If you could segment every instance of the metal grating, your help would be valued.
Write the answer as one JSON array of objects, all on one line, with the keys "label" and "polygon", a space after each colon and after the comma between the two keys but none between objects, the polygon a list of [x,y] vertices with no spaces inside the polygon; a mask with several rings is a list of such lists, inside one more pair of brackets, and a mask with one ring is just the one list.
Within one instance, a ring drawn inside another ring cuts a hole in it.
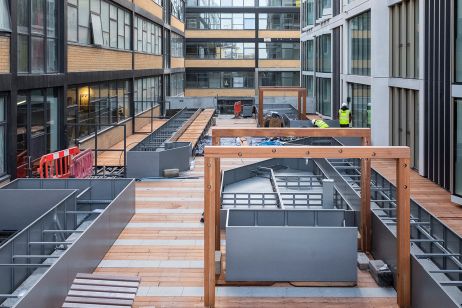
[{"label": "metal grating", "polygon": [[176,114],[165,123],[135,146],[131,151],[155,151],[160,148],[163,148],[165,143],[177,132],[199,109],[188,109],[184,108]]}]

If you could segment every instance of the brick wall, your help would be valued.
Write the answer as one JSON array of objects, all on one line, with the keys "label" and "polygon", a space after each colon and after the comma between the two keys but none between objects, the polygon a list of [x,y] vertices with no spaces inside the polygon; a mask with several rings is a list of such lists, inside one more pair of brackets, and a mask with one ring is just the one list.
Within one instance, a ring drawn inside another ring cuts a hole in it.
[{"label": "brick wall", "polygon": [[193,68],[216,67],[225,67],[229,68],[233,67],[240,68],[245,67],[254,68],[256,64],[255,65],[255,60],[227,60],[229,59],[223,60],[193,60],[187,59],[189,60],[185,60],[185,67],[188,68]]},{"label": "brick wall", "polygon": [[163,19],[163,14],[162,7],[158,5],[154,2],[151,0],[133,0],[133,3],[139,7],[149,12],[155,16],[161,19]]},{"label": "brick wall", "polygon": [[298,60],[259,60],[259,67],[264,68],[300,68],[300,61]]},{"label": "brick wall", "polygon": [[180,21],[180,20],[173,16],[172,15],[171,22],[171,26],[174,27],[182,32],[186,31],[185,30],[185,26],[184,23]]},{"label": "brick wall", "polygon": [[[98,135],[98,148],[109,148],[122,141],[123,141],[123,127],[113,127],[99,134]],[[137,132],[143,127],[149,124],[150,119],[146,118],[138,118],[135,123]],[[94,149],[94,139],[93,137],[80,144],[81,149]],[[126,132],[128,138],[132,133],[133,119],[131,119],[126,122]],[[160,106],[154,109],[153,116],[160,116]],[[150,110],[140,115],[143,116],[150,116]]]},{"label": "brick wall", "polygon": [[10,38],[5,36],[0,36],[0,73],[9,73],[10,71]]},{"label": "brick wall", "polygon": [[139,53],[135,53],[135,69],[162,69],[163,65],[163,60],[162,56],[151,55],[147,54]]},{"label": "brick wall", "polygon": [[92,47],[68,45],[68,71],[71,72],[104,71],[115,70],[132,70],[132,53],[130,52],[105,49]]},{"label": "brick wall", "polygon": [[184,68],[185,66],[185,60],[184,58],[180,58],[172,57],[171,60],[171,68]]}]

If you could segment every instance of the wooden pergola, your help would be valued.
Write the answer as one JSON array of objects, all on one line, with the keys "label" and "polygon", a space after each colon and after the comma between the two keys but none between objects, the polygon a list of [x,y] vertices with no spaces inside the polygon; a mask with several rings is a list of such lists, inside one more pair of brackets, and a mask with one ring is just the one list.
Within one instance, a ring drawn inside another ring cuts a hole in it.
[{"label": "wooden pergola", "polygon": [[307,92],[306,88],[294,87],[259,87],[259,94],[258,117],[258,123],[260,127],[263,127],[263,111],[264,96],[265,92],[296,92],[298,96],[298,119],[306,119]]},{"label": "wooden pergola", "polygon": [[[397,281],[398,303],[400,307],[410,307],[411,297],[410,254],[410,149],[406,147],[370,147],[370,129],[341,129],[337,128],[321,129],[316,128],[238,129],[227,129],[213,128],[212,133],[212,146],[205,147],[204,168],[204,217],[205,221],[204,244],[204,290],[205,294],[204,303],[205,307],[215,307],[215,289],[217,277],[215,271],[215,251],[220,251],[220,216],[221,158],[234,158],[238,159],[251,158],[352,158],[361,159],[361,224],[360,228],[361,236],[361,249],[366,252],[371,252],[371,222],[370,191],[371,159],[396,159],[397,178],[397,264],[398,276]],[[362,139],[363,146],[354,147],[336,146],[298,146],[276,147],[219,147],[221,137],[245,137],[243,136],[263,137],[358,137]]]}]

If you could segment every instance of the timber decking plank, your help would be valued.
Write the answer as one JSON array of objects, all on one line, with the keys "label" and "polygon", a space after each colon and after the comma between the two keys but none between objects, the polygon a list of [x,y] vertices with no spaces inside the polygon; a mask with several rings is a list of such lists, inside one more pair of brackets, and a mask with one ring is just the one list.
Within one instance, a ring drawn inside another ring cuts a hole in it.
[{"label": "timber decking plank", "polygon": [[118,276],[102,275],[92,274],[82,273],[78,273],[75,278],[88,279],[99,280],[118,281],[123,281],[138,282],[140,281],[139,277]]},{"label": "timber decking plank", "polygon": [[[431,181],[419,175],[415,170],[411,170],[411,178],[410,183],[411,193],[411,197],[424,208],[439,219],[460,236],[462,236],[462,207],[452,202],[451,201],[450,193]],[[389,160],[372,160],[372,167],[392,183],[396,186],[396,171],[393,167],[394,163]]]},{"label": "timber decking plank", "polygon": [[104,305],[92,304],[74,303],[64,303],[62,306],[62,308],[130,308],[133,306],[129,305],[122,305],[124,306],[118,305]]},{"label": "timber decking plank", "polygon": [[87,291],[104,292],[108,292],[127,293],[136,294],[137,290],[137,288],[116,287],[106,286],[102,286],[82,285],[74,284],[71,286],[71,290],[82,291]]},{"label": "timber decking plank", "polygon": [[119,299],[99,298],[83,297],[67,296],[65,300],[66,303],[73,303],[92,304],[96,304],[117,305],[123,305],[131,307],[130,306],[132,305],[134,301],[132,300]]}]

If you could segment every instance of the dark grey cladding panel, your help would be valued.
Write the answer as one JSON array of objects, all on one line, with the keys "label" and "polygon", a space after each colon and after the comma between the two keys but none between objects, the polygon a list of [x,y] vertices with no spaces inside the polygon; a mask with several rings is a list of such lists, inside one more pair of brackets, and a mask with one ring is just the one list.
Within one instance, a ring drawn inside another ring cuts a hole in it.
[{"label": "dark grey cladding panel", "polygon": [[450,42],[451,36],[451,1],[429,0],[425,0],[425,44],[424,53],[425,57],[424,61],[425,83],[424,98],[425,118],[424,133],[425,143],[424,160],[425,174],[429,179],[447,189],[450,189],[450,150],[451,138],[450,115],[451,96],[450,92],[451,76],[451,46]]},{"label": "dark grey cladding panel", "polygon": [[30,189],[19,191],[15,189],[0,189],[0,229],[5,230],[15,230],[20,231],[51,209],[64,199],[75,193],[75,190],[52,190],[54,191]]},{"label": "dark grey cladding panel", "polygon": [[[341,92],[340,71],[341,73],[341,57],[342,53],[341,46],[341,38],[342,34],[341,27],[333,28],[332,35],[332,45],[333,49],[332,64],[333,71],[332,72],[332,84],[333,82],[332,89],[332,99],[333,115],[334,119],[338,119],[338,114],[337,110],[340,108]],[[338,3],[340,0],[334,0],[334,3]]]}]

